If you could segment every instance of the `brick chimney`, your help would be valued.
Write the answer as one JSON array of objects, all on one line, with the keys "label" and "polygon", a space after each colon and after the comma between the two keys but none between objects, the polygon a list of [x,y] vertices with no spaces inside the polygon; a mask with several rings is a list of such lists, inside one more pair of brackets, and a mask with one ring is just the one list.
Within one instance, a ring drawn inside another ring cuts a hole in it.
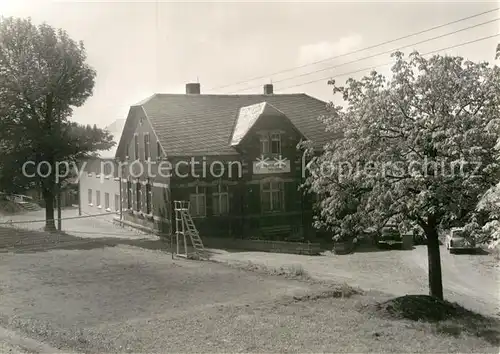
[{"label": "brick chimney", "polygon": [[186,94],[200,94],[200,84],[198,83],[187,83],[186,86]]},{"label": "brick chimney", "polygon": [[267,95],[272,95],[273,93],[273,85],[271,84],[265,84],[264,87],[264,94]]}]

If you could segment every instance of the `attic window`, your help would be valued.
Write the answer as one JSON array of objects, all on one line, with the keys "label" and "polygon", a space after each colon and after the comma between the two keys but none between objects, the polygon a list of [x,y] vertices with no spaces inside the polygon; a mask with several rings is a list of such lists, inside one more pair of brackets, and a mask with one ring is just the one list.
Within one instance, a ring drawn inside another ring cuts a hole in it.
[{"label": "attic window", "polygon": [[273,133],[272,135],[271,133],[271,153],[274,154],[281,154],[281,134],[277,133]]},{"label": "attic window", "polygon": [[268,133],[261,135],[260,139],[261,147],[261,154],[265,155],[266,154],[281,154],[281,134],[279,133],[273,133],[267,134]]},{"label": "attic window", "polygon": [[269,152],[269,137],[268,135],[264,135],[260,137],[261,149],[261,154],[268,154]]}]

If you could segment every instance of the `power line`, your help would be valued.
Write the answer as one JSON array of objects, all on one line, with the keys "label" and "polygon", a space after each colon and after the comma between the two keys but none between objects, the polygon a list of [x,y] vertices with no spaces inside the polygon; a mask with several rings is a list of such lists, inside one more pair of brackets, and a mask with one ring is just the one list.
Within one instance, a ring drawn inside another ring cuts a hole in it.
[{"label": "power line", "polygon": [[[441,51],[455,48],[482,41],[500,36],[500,33],[493,35],[484,37],[474,40],[447,47],[435,50],[422,54],[422,56],[432,54]],[[366,71],[372,69],[389,65],[393,63],[392,61],[386,63],[374,66],[367,67],[358,70],[340,74],[334,77],[340,77]],[[305,85],[325,80],[332,79],[332,75],[327,77],[324,77],[306,82],[293,85],[281,88],[282,91],[287,89]]]},{"label": "power line", "polygon": [[[293,76],[279,80],[273,81],[276,83],[283,82],[298,78],[325,71],[351,64],[386,54],[409,47],[429,42],[438,39],[443,38],[448,36],[492,23],[500,20],[500,18],[495,18],[495,19],[484,22],[474,25],[450,32],[437,36],[417,42],[396,48],[393,48],[389,50],[353,60],[351,61],[328,67]],[[247,91],[253,89],[261,87],[259,86],[253,86],[244,89],[233,92],[234,93]]]},{"label": "power line", "polygon": [[265,75],[255,77],[231,84],[216,87],[209,89],[210,91],[225,88],[242,84],[261,79],[268,78],[269,76],[276,75],[296,70],[302,68],[318,64],[324,62],[343,57],[370,49],[371,49],[398,41],[429,32],[434,30],[448,26],[457,23],[461,22],[496,11],[500,9],[499,7],[493,9],[446,23],[441,25],[436,26],[426,29],[394,39],[383,42],[346,53],[339,55],[330,57],[320,60],[299,66],[294,67],[286,69]]}]

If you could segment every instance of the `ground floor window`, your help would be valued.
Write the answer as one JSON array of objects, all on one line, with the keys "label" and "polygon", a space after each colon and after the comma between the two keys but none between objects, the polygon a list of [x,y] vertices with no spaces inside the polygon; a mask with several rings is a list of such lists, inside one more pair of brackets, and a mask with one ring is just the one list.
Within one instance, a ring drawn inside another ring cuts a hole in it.
[{"label": "ground floor window", "polygon": [[141,206],[142,190],[142,186],[140,182],[141,181],[137,181],[136,186],[136,209],[137,211],[141,211]]},{"label": "ground floor window", "polygon": [[100,191],[96,191],[96,203],[97,207],[100,207],[101,206],[100,195]]},{"label": "ground floor window", "polygon": [[92,204],[92,189],[88,189],[88,204]]},{"label": "ground floor window", "polygon": [[132,210],[132,194],[133,190],[132,189],[132,185],[131,181],[127,181],[127,208],[128,210]]},{"label": "ground floor window", "polygon": [[120,198],[118,194],[115,194],[114,198],[115,202],[114,200],[115,211],[118,212],[120,209]]},{"label": "ground floor window", "polygon": [[105,209],[108,210],[110,206],[109,193],[105,193]]},{"label": "ground floor window", "polygon": [[261,206],[263,212],[275,212],[284,211],[284,183],[280,181],[273,181],[269,182],[262,183],[261,196]]},{"label": "ground floor window", "polygon": [[146,214],[151,214],[152,212],[152,190],[150,182],[148,180],[148,182],[146,185]]},{"label": "ground floor window", "polygon": [[206,192],[204,187],[200,187],[196,186],[192,191],[190,195],[190,212],[192,216],[197,217],[202,217],[206,216]]},{"label": "ground floor window", "polygon": [[219,184],[216,188],[216,191],[212,195],[212,201],[213,215],[223,215],[228,214],[229,210],[228,185]]}]

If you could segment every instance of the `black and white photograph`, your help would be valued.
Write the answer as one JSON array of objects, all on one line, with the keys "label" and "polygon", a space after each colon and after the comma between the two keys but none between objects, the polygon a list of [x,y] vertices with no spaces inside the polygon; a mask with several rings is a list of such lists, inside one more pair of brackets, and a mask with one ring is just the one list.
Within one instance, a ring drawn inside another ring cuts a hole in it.
[{"label": "black and white photograph", "polygon": [[0,354],[210,353],[500,353],[500,1],[374,1],[250,1],[0,0]]}]

